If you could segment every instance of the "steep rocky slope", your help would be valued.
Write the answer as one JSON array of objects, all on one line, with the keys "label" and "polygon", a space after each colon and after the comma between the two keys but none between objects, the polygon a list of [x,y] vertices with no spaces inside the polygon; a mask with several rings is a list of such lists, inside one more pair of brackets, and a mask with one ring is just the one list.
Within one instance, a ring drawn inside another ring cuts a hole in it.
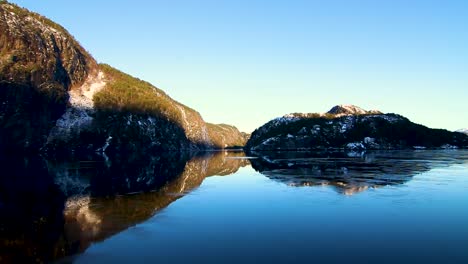
[{"label": "steep rocky slope", "polygon": [[148,83],[121,72],[108,65],[97,63],[64,28],[40,15],[6,2],[0,2],[0,150],[22,152],[31,151],[124,151],[167,150],[196,150],[210,148],[220,148],[236,146],[242,142],[238,140],[242,135],[237,129],[207,129],[216,127],[206,124],[198,112],[172,99],[161,90]]},{"label": "steep rocky slope", "polygon": [[301,149],[305,150],[333,148],[342,148],[354,150],[365,149],[447,148],[460,148],[468,146],[468,136],[461,133],[451,132],[441,129],[433,129],[414,123],[402,116],[395,114],[383,114],[378,111],[367,111],[355,106],[335,106],[328,113],[320,114],[314,113],[308,114],[294,113],[270,121],[253,132],[250,139],[246,145],[247,150],[296,150]]}]

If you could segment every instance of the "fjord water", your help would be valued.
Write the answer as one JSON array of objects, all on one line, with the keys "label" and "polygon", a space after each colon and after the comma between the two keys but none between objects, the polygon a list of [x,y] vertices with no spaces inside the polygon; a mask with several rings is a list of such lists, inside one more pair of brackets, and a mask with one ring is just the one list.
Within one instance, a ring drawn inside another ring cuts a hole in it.
[{"label": "fjord water", "polygon": [[118,157],[96,156],[54,160],[35,157],[19,160],[3,160],[6,173],[1,176],[0,261],[51,261],[83,263],[288,263],[292,262],[325,263],[468,263],[468,150],[423,151],[392,151],[359,153],[329,152],[316,153],[300,152],[258,153],[247,158],[243,152],[215,152],[192,156],[177,154],[136,157]]}]

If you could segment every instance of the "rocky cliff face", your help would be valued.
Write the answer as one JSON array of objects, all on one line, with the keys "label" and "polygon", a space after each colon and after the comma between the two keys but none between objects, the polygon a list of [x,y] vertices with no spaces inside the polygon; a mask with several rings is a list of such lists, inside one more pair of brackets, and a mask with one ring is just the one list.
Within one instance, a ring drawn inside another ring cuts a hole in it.
[{"label": "rocky cliff face", "polygon": [[230,129],[234,134],[229,136],[228,131],[219,129],[209,129],[213,125],[207,125],[198,112],[172,99],[161,90],[148,83],[135,78],[104,64],[99,65],[63,27],[39,15],[6,2],[0,2],[0,150],[21,152],[28,151],[100,151],[193,150],[230,147],[239,144],[237,129]]},{"label": "rocky cliff face", "polygon": [[432,129],[413,123],[405,117],[394,114],[382,114],[377,111],[366,111],[358,107],[352,106],[345,107],[335,106],[330,112],[323,114],[292,114],[272,120],[254,131],[246,146],[247,150],[296,150],[300,149],[305,150],[335,148],[341,148],[354,150],[371,149],[444,148],[463,148],[468,146],[468,137],[462,134],[440,129]]},{"label": "rocky cliff face", "polygon": [[86,79],[88,75],[95,73],[97,65],[93,58],[86,52],[66,30],[49,20],[39,15],[5,2],[0,2],[0,149],[14,150],[21,149],[27,150],[38,149],[43,143],[55,120],[63,114],[68,101],[68,90],[75,86],[80,86]]}]

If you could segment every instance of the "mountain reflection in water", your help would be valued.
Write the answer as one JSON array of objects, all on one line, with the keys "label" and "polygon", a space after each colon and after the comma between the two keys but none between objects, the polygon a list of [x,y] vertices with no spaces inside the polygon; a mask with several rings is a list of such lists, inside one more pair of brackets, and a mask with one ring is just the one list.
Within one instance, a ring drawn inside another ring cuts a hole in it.
[{"label": "mountain reflection in water", "polygon": [[102,240],[138,223],[146,220],[165,207],[200,185],[205,177],[216,175],[228,175],[234,173],[240,168],[249,164],[243,152],[210,152],[192,157],[180,154],[167,154],[155,156],[132,156],[120,157],[92,156],[60,160],[53,160],[37,157],[14,159],[4,158],[1,162],[5,171],[0,180],[0,262],[45,262],[82,252],[93,242]]},{"label": "mountain reflection in water", "polygon": [[454,164],[466,162],[468,157],[465,152],[445,151],[391,151],[357,152],[267,152],[257,153],[258,158],[251,161],[253,168],[269,178],[293,186],[318,186],[329,185],[335,187],[338,192],[347,195],[351,195],[372,188],[377,188],[382,186],[402,184],[412,179],[412,177],[438,166],[448,166]]},{"label": "mountain reflection in water", "polygon": [[214,175],[233,175],[241,168],[249,165],[269,179],[285,183],[290,186],[331,186],[341,194],[350,195],[372,188],[390,185],[399,185],[411,180],[416,175],[434,168],[464,163],[468,160],[468,151],[383,151],[364,153],[325,152],[294,152],[254,153],[254,157],[247,158],[243,152],[211,152],[198,155],[179,154],[175,153],[160,155],[113,157],[95,155],[91,156],[57,159],[49,159],[41,157],[26,157],[16,158],[0,157],[3,172],[0,178],[0,262],[48,262],[83,252],[93,243],[104,240],[150,218],[159,211],[199,186],[205,178]]}]

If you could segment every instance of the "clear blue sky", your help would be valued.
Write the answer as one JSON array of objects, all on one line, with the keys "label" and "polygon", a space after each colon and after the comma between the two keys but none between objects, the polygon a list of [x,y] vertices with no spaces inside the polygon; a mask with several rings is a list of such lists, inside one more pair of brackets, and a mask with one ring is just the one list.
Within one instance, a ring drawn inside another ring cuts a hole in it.
[{"label": "clear blue sky", "polygon": [[10,1],[48,17],[66,27],[96,59],[152,83],[165,91],[173,98],[199,111],[207,122],[234,124],[242,130],[249,132],[273,118],[292,112],[325,112],[335,104],[353,104],[366,108],[402,114],[415,122],[436,128],[456,129],[468,126],[468,1],[395,0],[381,1],[334,0],[322,1],[261,1],[247,0],[225,1],[183,1],[177,0],[157,1],[112,1],[14,0]]}]

